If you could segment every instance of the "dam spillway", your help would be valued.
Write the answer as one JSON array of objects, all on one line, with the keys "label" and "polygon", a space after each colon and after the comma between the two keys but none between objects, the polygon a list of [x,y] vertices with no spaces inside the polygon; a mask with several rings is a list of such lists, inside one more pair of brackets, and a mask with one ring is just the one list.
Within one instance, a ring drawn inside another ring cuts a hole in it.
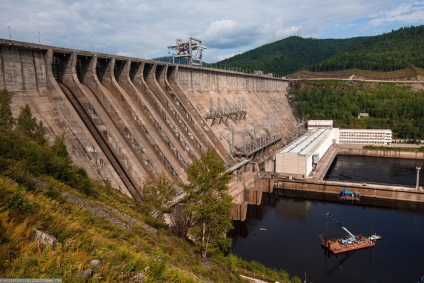
[{"label": "dam spillway", "polygon": [[[286,80],[273,77],[167,63],[108,54],[0,39],[0,89],[7,89],[12,98],[12,110],[15,117],[26,103],[30,106],[34,117],[45,125],[47,139],[52,142],[58,134],[64,134],[69,153],[74,163],[86,169],[90,176],[101,181],[106,181],[126,195],[139,199],[141,184],[147,176],[162,172],[177,181],[186,182],[185,168],[208,148],[215,148],[226,166],[234,169],[229,188],[236,204],[261,202],[255,188],[259,179],[257,164],[272,154],[274,149],[291,139],[296,130],[296,122],[286,97],[288,84]],[[244,153],[236,157],[235,151]]]}]

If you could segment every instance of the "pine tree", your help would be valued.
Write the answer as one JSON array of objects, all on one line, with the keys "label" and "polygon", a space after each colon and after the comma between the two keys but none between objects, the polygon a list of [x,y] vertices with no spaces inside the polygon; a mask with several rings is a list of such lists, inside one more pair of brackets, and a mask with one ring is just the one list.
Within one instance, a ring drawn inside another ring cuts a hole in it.
[{"label": "pine tree", "polygon": [[45,130],[42,122],[40,121],[37,125],[37,121],[32,115],[31,110],[28,104],[26,104],[21,110],[19,116],[17,120],[16,130],[24,135],[25,135],[34,139],[40,144],[45,143],[44,134],[45,134]]},{"label": "pine tree", "polygon": [[9,95],[7,90],[3,89],[4,90],[0,90],[0,129],[10,129],[13,127],[14,123],[14,119],[12,114],[11,105],[11,99]]},{"label": "pine tree", "polygon": [[64,134],[62,134],[57,136],[56,136],[55,140],[51,148],[52,148],[56,155],[62,157],[69,158],[69,154],[66,147]]}]

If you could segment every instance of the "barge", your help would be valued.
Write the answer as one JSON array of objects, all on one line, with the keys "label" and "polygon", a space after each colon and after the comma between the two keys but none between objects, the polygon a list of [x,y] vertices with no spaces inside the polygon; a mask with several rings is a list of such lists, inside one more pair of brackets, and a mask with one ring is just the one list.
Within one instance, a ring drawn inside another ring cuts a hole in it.
[{"label": "barge", "polygon": [[351,238],[346,240],[344,239],[323,239],[321,244],[324,248],[328,250],[334,254],[337,254],[355,250],[372,247],[376,245],[375,241],[373,241],[362,235],[357,235],[355,236],[354,237],[354,241],[350,241]]},{"label": "barge", "polygon": [[372,247],[376,245],[376,242],[365,236],[361,234],[357,235],[354,235],[329,213],[327,213],[326,216],[332,218],[342,229],[346,231],[349,236],[344,238],[329,239],[325,238],[321,240],[321,246],[332,253],[337,254],[355,250]]}]

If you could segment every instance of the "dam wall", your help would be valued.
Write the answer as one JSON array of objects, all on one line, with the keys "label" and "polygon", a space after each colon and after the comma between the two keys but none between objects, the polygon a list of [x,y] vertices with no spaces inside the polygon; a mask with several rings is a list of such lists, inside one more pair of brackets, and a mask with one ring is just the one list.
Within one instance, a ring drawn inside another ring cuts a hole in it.
[{"label": "dam wall", "polygon": [[260,204],[260,195],[254,189],[259,179],[257,165],[251,165],[250,161],[258,162],[270,156],[276,148],[288,142],[296,131],[296,122],[286,98],[288,83],[283,79],[196,67],[192,67],[121,56],[0,39],[0,89],[6,89],[11,94],[13,115],[17,117],[21,108],[28,104],[34,117],[45,125],[47,141],[53,142],[56,136],[63,134],[68,150],[74,163],[86,169],[88,174],[97,180],[107,182],[128,196],[141,200],[143,180],[156,174],[164,174],[178,183],[188,181],[184,170],[209,147],[215,149],[227,167],[238,168],[233,171],[230,192],[234,199],[236,218],[244,218],[246,203]]},{"label": "dam wall", "polygon": [[[177,75],[178,84],[184,92],[186,100],[190,101],[190,107],[196,110],[209,126],[226,150],[230,151],[231,140],[236,145],[241,145],[247,141],[244,133],[249,132],[251,137],[254,132],[261,134],[270,131],[280,134],[284,144],[291,140],[296,130],[296,122],[286,96],[288,89],[288,81],[265,76],[261,76],[203,68],[197,68],[179,67]],[[216,123],[211,126],[211,120],[206,118],[212,116],[218,110],[224,111],[235,108],[246,112],[243,119],[227,119],[225,123]],[[248,137],[247,142],[252,141]]]}]

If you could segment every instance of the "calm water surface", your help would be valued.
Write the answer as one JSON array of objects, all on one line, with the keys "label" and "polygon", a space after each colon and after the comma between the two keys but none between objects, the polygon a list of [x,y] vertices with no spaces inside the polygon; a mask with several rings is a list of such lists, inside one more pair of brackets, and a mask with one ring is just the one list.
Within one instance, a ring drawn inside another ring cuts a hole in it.
[{"label": "calm water surface", "polygon": [[424,186],[424,160],[386,158],[380,157],[354,156],[338,155],[325,178],[329,180],[346,181],[373,183],[380,183],[416,187],[416,182],[417,166],[421,166],[422,170],[420,172],[420,186]]},{"label": "calm water surface", "polygon": [[[306,273],[307,282],[417,282],[424,271],[424,210],[419,206],[412,209],[405,205],[393,207],[385,207],[387,203],[382,202],[381,206],[349,205],[323,200],[313,200],[314,195],[305,195],[294,197],[265,194],[261,207],[249,207],[250,218],[236,228],[239,234],[235,239],[232,249],[233,253],[245,259],[258,261],[268,266],[284,269],[291,275],[295,275],[304,280]],[[370,234],[376,232],[382,236],[375,247],[337,255],[328,255],[320,245],[320,238],[326,234],[331,238],[345,236],[346,232],[332,220],[324,217],[328,211],[354,234]],[[391,177],[400,180],[413,178],[412,182],[405,184],[401,180],[394,183],[415,186],[416,170],[414,164],[400,162],[386,169],[387,159],[382,159],[377,167],[384,171],[366,168],[362,163],[363,173],[358,173],[360,178],[366,175],[377,176],[387,175],[386,179],[356,179],[349,169],[341,174],[350,181],[382,183],[389,182]],[[330,174],[341,175],[335,170],[345,170],[337,163]],[[344,163],[351,168],[354,161]],[[375,161],[367,159],[367,166]],[[400,174],[396,168],[400,169],[404,174]],[[267,228],[262,232],[260,228]],[[410,177],[404,178],[408,173]]]}]

